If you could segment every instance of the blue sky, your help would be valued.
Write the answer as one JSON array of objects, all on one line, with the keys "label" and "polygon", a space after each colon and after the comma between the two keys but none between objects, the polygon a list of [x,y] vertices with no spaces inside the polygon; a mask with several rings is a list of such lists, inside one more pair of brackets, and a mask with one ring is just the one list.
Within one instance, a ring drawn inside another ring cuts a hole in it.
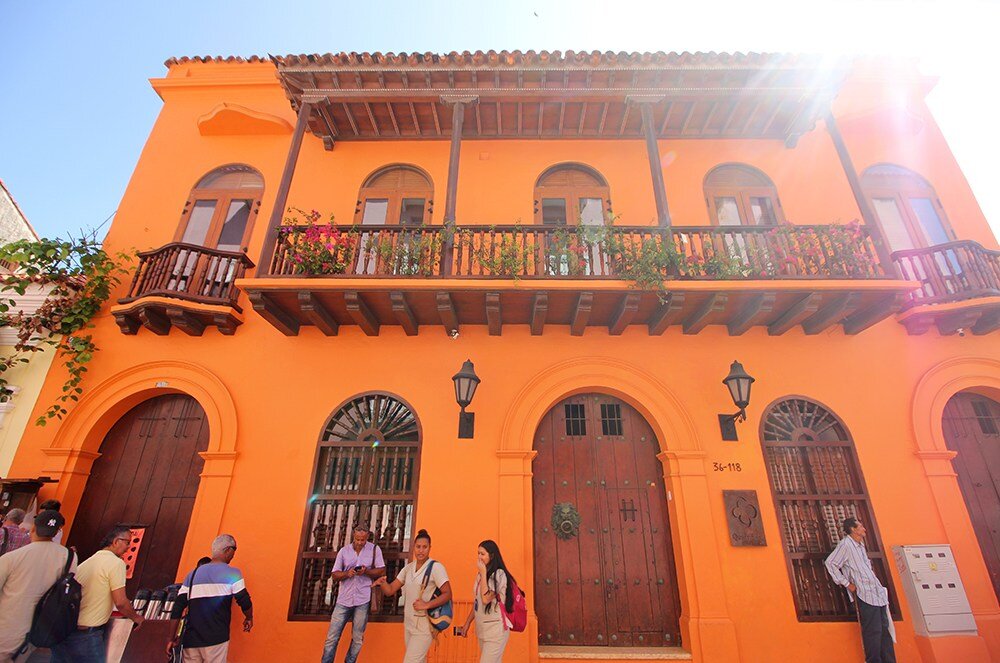
[{"label": "blue sky", "polygon": [[1000,235],[1000,196],[994,160],[1000,146],[1000,130],[992,116],[999,95],[982,84],[996,77],[987,68],[1000,19],[1000,4],[983,1],[882,0],[826,2],[759,0],[755,3],[725,0],[691,6],[664,0],[620,3],[591,0],[507,0],[503,2],[384,1],[367,3],[270,1],[223,2],[175,0],[169,3],[29,0],[0,0],[0,176],[41,235],[56,235],[98,225],[114,213],[161,103],[146,79],[164,75],[163,61],[173,55],[290,53],[356,51],[439,51],[486,49],[780,51],[889,54],[919,57],[925,72],[942,77],[928,101],[995,231]]}]

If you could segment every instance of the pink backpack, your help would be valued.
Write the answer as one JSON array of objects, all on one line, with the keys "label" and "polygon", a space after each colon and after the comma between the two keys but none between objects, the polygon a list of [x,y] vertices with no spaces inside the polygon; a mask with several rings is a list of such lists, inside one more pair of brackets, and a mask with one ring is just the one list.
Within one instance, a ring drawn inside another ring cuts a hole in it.
[{"label": "pink backpack", "polygon": [[512,612],[507,612],[504,598],[499,600],[500,609],[502,614],[505,630],[517,632],[522,632],[526,629],[527,621],[527,606],[524,592],[517,586],[516,582],[510,580],[513,584],[512,588],[513,592],[513,608]]}]

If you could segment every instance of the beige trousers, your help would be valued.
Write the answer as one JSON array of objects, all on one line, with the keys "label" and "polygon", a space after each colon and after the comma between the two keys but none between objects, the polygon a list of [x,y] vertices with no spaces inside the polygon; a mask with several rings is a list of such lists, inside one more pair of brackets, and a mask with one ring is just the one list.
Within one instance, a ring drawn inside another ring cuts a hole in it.
[{"label": "beige trousers", "polygon": [[184,663],[227,663],[228,649],[229,641],[209,647],[193,648],[184,647],[182,659]]},{"label": "beige trousers", "polygon": [[403,663],[426,663],[428,651],[433,643],[433,636],[429,633],[411,633],[405,630],[404,635],[404,640],[406,649]]},{"label": "beige trousers", "polygon": [[503,631],[500,639],[495,639],[487,640],[479,639],[479,646],[481,654],[480,659],[480,663],[501,663],[503,659],[503,655],[510,635],[510,631]]}]

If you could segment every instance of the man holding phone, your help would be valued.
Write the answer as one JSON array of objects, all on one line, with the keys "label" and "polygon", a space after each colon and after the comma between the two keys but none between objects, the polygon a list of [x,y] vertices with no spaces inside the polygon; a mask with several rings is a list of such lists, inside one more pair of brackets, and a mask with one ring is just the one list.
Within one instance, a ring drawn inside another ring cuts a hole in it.
[{"label": "man holding phone", "polygon": [[372,582],[386,573],[382,552],[376,545],[368,542],[369,533],[367,528],[359,524],[354,528],[351,543],[341,548],[336,558],[331,580],[339,583],[339,589],[321,659],[322,663],[332,663],[343,631],[348,621],[352,622],[352,642],[345,659],[345,663],[355,663],[360,652],[369,615]]}]

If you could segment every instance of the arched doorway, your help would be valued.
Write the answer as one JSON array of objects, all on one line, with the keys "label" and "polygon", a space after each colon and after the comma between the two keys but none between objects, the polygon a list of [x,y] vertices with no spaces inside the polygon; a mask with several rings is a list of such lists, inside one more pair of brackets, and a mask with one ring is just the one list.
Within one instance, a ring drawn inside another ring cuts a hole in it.
[{"label": "arched doorway", "polygon": [[952,397],[945,407],[943,415],[943,431],[947,446],[958,454],[952,461],[958,478],[958,482],[997,596],[1000,597],[1000,404],[990,398],[969,392],[961,392]]},{"label": "arched doorway", "polygon": [[533,444],[538,453],[533,465],[533,523],[536,609],[540,645],[625,646],[679,646],[679,601],[669,522],[657,441],[647,421],[633,408],[619,399],[599,394],[584,394],[567,398],[553,407],[539,424]]},{"label": "arched doorway", "polygon": [[132,408],[109,431],[100,447],[101,456],[95,461],[67,542],[76,547],[82,561],[96,551],[103,536],[116,524],[141,525],[147,526],[126,588],[130,597],[138,588],[159,589],[175,581],[204,463],[198,453],[207,450],[209,430],[204,410],[193,397],[181,393],[153,397]]}]

